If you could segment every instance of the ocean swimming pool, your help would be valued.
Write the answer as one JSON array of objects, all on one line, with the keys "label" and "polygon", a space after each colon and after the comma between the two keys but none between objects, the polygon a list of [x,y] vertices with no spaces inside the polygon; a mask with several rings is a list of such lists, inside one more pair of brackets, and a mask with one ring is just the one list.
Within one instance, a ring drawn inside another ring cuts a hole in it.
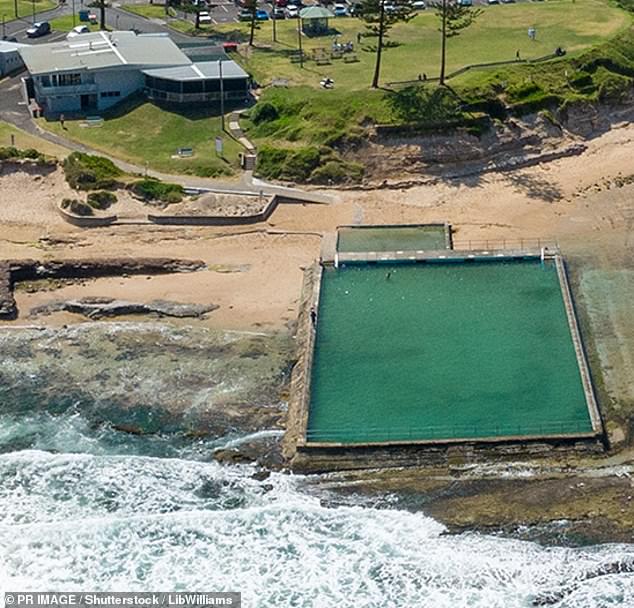
[{"label": "ocean swimming pool", "polygon": [[364,264],[324,269],[321,281],[318,319],[312,365],[306,442],[346,444],[589,434],[595,431],[579,365],[586,365],[575,350],[557,268],[554,260],[499,260],[427,264]]}]

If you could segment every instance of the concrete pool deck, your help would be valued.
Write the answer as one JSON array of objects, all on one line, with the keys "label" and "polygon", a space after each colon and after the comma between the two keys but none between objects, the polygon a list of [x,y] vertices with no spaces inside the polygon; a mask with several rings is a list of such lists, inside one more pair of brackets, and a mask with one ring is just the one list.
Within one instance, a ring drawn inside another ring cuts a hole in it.
[{"label": "concrete pool deck", "polygon": [[[392,439],[385,441],[350,442],[346,441],[311,441],[308,431],[310,410],[312,369],[316,335],[308,312],[312,306],[318,311],[323,268],[320,264],[315,266],[310,287],[304,301],[305,313],[300,319],[301,333],[304,337],[303,355],[298,362],[296,378],[301,377],[299,383],[295,382],[289,410],[289,428],[295,450],[306,452],[317,452],[327,450],[363,451],[363,449],[416,447],[429,449],[433,447],[470,444],[491,445],[527,444],[525,442],[540,442],[550,444],[561,442],[569,445],[578,442],[588,442],[593,449],[604,432],[580,333],[574,310],[574,305],[563,260],[557,252],[546,252],[547,259],[552,260],[556,266],[564,306],[580,375],[591,427],[589,431],[577,432],[523,433],[485,434],[476,437],[470,436],[461,437]],[[374,255],[355,255],[351,263],[378,262],[390,262],[455,263],[475,261],[526,260],[539,260],[545,252],[533,250],[480,251],[450,251],[417,252],[414,260],[397,252],[391,260],[384,252],[374,260]]]}]

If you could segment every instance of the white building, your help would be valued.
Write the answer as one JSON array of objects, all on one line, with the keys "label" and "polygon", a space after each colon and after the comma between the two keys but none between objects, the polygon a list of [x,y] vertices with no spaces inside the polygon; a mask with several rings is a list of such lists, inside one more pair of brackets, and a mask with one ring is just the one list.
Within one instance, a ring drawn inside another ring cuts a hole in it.
[{"label": "white building", "polygon": [[0,40],[0,77],[18,70],[22,69],[24,65],[18,49],[27,45]]},{"label": "white building", "polygon": [[45,114],[72,112],[92,113],[106,109],[137,91],[143,91],[153,99],[171,103],[202,103],[218,100],[220,96],[219,62],[222,62],[224,99],[244,99],[248,93],[248,74],[234,62],[220,56],[218,60],[195,63],[165,34],[137,34],[127,31],[88,33],[57,43],[23,46],[19,51],[30,75],[32,85],[27,87]]}]

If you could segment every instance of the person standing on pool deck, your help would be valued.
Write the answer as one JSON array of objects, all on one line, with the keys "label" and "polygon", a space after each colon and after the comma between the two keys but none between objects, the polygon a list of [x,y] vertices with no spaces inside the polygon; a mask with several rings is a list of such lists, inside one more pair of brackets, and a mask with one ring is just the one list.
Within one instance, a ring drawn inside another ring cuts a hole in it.
[{"label": "person standing on pool deck", "polygon": [[386,280],[390,280],[391,276],[391,271],[388,271],[386,274]]},{"label": "person standing on pool deck", "polygon": [[314,306],[311,306],[310,310],[310,314],[311,322],[314,329],[316,326],[317,314]]}]

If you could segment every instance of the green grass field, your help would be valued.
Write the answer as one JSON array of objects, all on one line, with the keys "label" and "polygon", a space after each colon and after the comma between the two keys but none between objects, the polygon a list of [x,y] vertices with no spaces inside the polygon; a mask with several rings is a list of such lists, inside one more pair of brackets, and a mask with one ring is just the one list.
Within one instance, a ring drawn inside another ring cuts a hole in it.
[{"label": "green grass field", "polygon": [[[48,10],[54,8],[57,4],[49,0],[37,0],[34,2],[27,0],[18,0],[17,4],[18,8],[18,17],[26,19],[30,19],[33,13],[34,4],[36,13]],[[15,11],[15,5],[14,0],[0,0],[0,22],[4,15],[4,17],[7,22],[16,18]]]},{"label": "green grass field", "polygon": [[41,138],[34,136],[23,131],[4,121],[0,121],[0,147],[8,146],[12,145],[12,140],[11,136],[13,136],[13,145],[19,149],[24,149],[33,148],[47,155],[62,159],[70,154],[70,150]]},{"label": "green grass field", "polygon": [[[157,107],[150,103],[141,103],[137,100],[120,106],[115,112],[102,114],[105,120],[102,127],[94,128],[81,127],[82,120],[66,120],[64,131],[58,122],[39,119],[40,126],[60,135],[85,144],[95,149],[143,167],[146,163],[149,168],[166,173],[180,173],[212,177],[232,174],[238,165],[238,155],[242,150],[241,146],[221,130],[220,117],[215,113],[205,110],[188,110],[186,115]],[[193,147],[195,156],[186,159],[172,158],[180,147]],[[216,135],[222,135],[224,144],[223,158],[216,157],[214,143]]]},{"label": "green grass field", "polygon": [[130,5],[126,5],[122,7],[125,10],[134,14],[150,19],[165,19],[175,15],[174,9],[168,8],[169,12],[166,16],[165,7],[161,5],[156,5],[150,4],[146,5],[132,4]]},{"label": "green grass field", "polygon": [[91,31],[99,31],[99,24],[92,24],[88,22],[80,22],[78,15],[75,18],[75,22],[73,25],[73,19],[72,15],[68,15],[51,20],[51,26],[53,30],[58,31],[65,32],[69,31],[74,27],[80,25],[85,25],[89,27]]},{"label": "green grass field", "polygon": [[[486,7],[477,22],[460,36],[449,41],[447,58],[449,71],[471,64],[515,59],[517,49],[525,59],[540,57],[550,53],[560,46],[573,53],[589,48],[630,25],[632,17],[622,10],[601,0],[548,0],[540,3],[520,3]],[[272,43],[272,22],[264,22],[256,33],[257,49],[248,49],[240,60],[259,82],[265,84],[276,78],[286,78],[293,84],[306,84],[318,88],[320,79],[327,75],[335,80],[335,86],[345,86],[348,90],[368,87],[371,81],[375,54],[361,51],[356,53],[359,62],[346,64],[342,59],[333,60],[331,65],[319,66],[313,61],[307,62],[302,70],[298,64],[290,63],[290,56],[297,47],[297,23],[294,19],[277,22],[278,43]],[[382,71],[382,82],[417,79],[418,74],[426,73],[430,78],[438,75],[440,42],[437,19],[430,9],[421,13],[409,23],[396,25],[389,35],[402,46],[385,52]],[[357,33],[363,31],[363,22],[354,18],[335,18],[330,21],[341,42],[352,41],[357,49]],[[308,38],[303,36],[303,46],[306,52],[320,47],[330,50],[334,36]],[[211,28],[215,31],[235,34],[237,29],[246,38],[248,24],[230,24]],[[530,25],[537,28],[537,41],[528,40],[527,29]]]}]

